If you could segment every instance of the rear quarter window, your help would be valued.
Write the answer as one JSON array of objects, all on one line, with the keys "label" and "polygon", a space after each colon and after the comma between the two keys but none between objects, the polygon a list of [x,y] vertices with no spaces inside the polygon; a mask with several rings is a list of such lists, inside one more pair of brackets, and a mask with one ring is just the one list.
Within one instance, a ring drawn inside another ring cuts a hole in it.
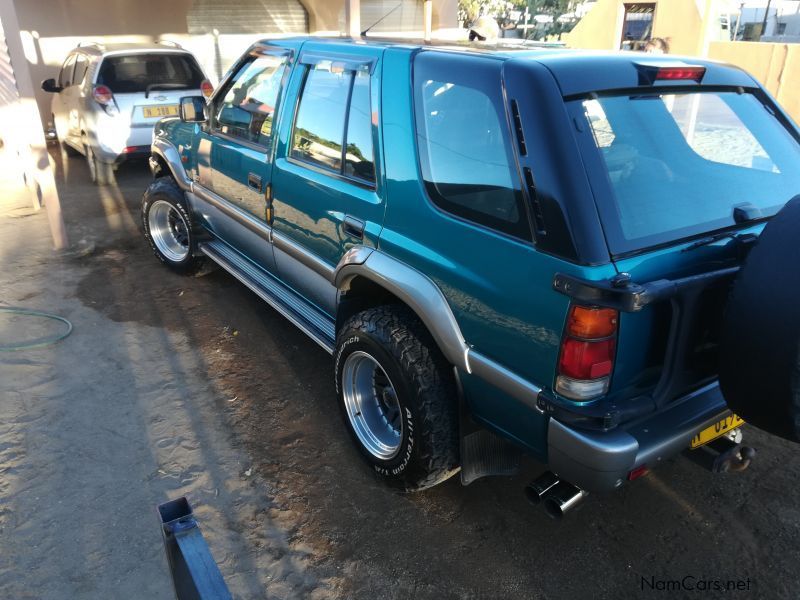
[{"label": "rear quarter window", "polygon": [[107,85],[114,93],[144,93],[150,86],[162,84],[170,87],[160,89],[199,89],[204,78],[201,70],[192,56],[184,54],[153,53],[149,54],[115,55],[104,58],[98,74],[97,84]]},{"label": "rear quarter window", "polygon": [[526,240],[531,239],[530,228],[511,148],[503,100],[499,61],[432,53],[421,53],[414,61],[414,85],[417,138],[421,173],[429,196],[434,203],[445,211],[483,226]]}]

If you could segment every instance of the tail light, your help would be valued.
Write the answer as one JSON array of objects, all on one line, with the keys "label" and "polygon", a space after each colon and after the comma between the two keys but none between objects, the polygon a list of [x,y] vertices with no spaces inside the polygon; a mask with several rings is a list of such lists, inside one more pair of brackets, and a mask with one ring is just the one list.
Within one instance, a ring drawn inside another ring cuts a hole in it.
[{"label": "tail light", "polygon": [[207,80],[203,80],[200,87],[202,94],[208,99],[213,93],[214,89],[211,83]]},{"label": "tail light", "polygon": [[102,84],[94,86],[93,91],[93,97],[96,102],[104,106],[110,105],[113,101],[113,94],[110,88]]},{"label": "tail light", "polygon": [[619,315],[618,311],[614,309],[573,305],[570,309],[561,346],[555,389],[561,395],[574,400],[585,401],[602,395],[607,392],[614,363]]}]

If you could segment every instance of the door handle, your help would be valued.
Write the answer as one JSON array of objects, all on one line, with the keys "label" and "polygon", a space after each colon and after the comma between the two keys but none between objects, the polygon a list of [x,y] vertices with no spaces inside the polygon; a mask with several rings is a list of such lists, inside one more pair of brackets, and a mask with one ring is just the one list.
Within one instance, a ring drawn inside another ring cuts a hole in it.
[{"label": "door handle", "polygon": [[343,223],[343,231],[348,235],[359,239],[363,239],[365,223],[359,219],[349,216],[345,216]]},{"label": "door handle", "polygon": [[248,186],[258,192],[261,192],[262,186],[262,178],[258,175],[254,173],[248,173]]}]

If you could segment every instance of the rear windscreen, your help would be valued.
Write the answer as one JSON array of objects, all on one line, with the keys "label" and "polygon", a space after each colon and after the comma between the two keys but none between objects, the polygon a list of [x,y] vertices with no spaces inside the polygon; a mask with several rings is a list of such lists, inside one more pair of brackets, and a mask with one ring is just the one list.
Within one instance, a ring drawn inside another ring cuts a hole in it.
[{"label": "rear windscreen", "polygon": [[736,225],[732,214],[737,206],[746,207],[748,216],[771,217],[789,200],[800,193],[800,144],[761,101],[752,94],[733,91],[708,91],[690,93],[663,93],[602,97],[582,101],[582,108],[591,125],[595,144],[602,158],[606,182],[611,190],[611,202],[599,201],[599,208],[612,254],[619,254]]},{"label": "rear windscreen", "polygon": [[131,93],[146,92],[149,85],[151,90],[160,89],[199,89],[204,77],[192,56],[182,54],[154,53],[105,57],[103,61],[97,79],[97,84],[107,85],[114,93]]}]

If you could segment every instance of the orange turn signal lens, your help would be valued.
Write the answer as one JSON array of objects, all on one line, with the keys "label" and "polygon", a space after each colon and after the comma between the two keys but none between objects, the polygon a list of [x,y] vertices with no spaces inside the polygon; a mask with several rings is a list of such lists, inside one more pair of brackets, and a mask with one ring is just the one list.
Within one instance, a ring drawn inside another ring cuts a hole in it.
[{"label": "orange turn signal lens", "polygon": [[567,335],[583,339],[593,339],[604,338],[612,335],[617,331],[618,317],[618,313],[615,309],[605,308],[593,308],[575,305],[571,308],[567,324]]}]

